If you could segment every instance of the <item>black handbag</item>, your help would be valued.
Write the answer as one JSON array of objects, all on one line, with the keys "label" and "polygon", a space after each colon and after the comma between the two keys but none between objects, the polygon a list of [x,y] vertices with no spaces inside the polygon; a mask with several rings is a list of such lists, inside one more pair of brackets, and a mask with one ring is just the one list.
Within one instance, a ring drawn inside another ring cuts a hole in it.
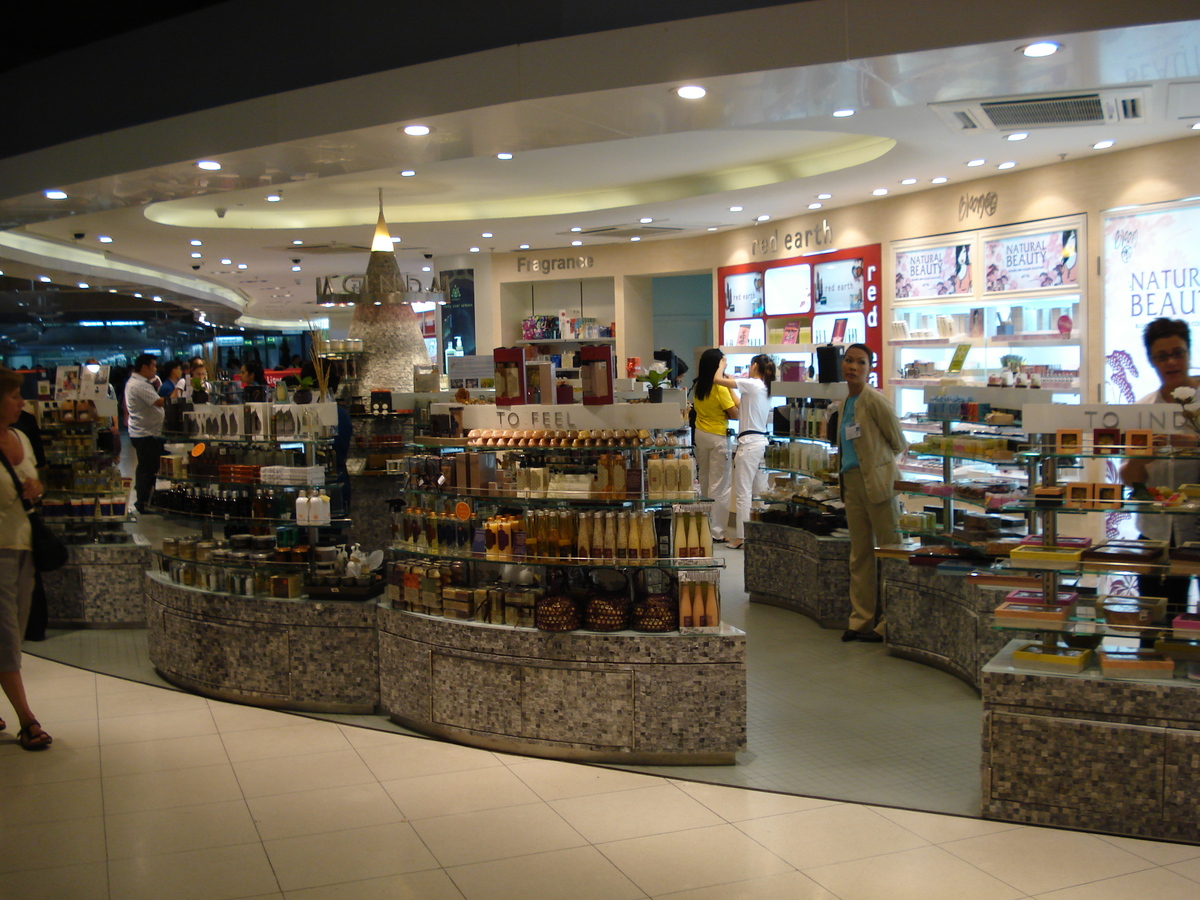
[{"label": "black handbag", "polygon": [[[31,526],[31,543],[34,566],[41,573],[53,572],[63,567],[68,561],[69,551],[58,536],[46,523],[39,512],[34,509],[32,503],[22,497],[22,502]],[[11,464],[1,452],[0,459],[12,478],[19,498],[23,489],[23,485]]]}]

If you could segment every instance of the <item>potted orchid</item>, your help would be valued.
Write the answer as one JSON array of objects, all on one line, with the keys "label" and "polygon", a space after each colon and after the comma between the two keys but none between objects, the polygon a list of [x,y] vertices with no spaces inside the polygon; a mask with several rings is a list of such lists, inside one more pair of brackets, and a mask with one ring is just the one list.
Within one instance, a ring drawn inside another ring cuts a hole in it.
[{"label": "potted orchid", "polygon": [[669,373],[665,362],[654,362],[648,369],[644,369],[644,373],[637,376],[636,381],[649,384],[649,403],[661,403],[663,396],[663,384],[669,381]]}]

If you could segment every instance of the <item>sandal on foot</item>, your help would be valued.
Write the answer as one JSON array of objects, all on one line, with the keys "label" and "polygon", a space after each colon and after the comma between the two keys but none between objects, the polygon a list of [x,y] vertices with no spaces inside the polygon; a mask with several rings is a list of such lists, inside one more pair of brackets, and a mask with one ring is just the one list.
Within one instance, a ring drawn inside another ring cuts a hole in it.
[{"label": "sandal on foot", "polygon": [[[35,720],[20,729],[17,736],[18,742],[23,749],[29,751],[41,750],[49,747],[53,739],[43,730],[38,722]],[[32,733],[36,726],[38,734]]]}]

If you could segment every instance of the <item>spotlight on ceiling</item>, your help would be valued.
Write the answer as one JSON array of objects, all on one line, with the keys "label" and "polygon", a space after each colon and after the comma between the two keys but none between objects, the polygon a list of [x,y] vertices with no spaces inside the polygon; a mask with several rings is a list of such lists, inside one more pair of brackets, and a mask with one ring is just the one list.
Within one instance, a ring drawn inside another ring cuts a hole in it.
[{"label": "spotlight on ceiling", "polygon": [[1050,56],[1057,52],[1062,47],[1059,43],[1052,41],[1038,41],[1017,49],[1025,56],[1031,58],[1042,58]]},{"label": "spotlight on ceiling", "polygon": [[197,167],[203,170],[210,171],[219,171],[222,167],[220,163],[214,160],[201,160],[196,163]]},{"label": "spotlight on ceiling", "polygon": [[681,99],[692,100],[702,99],[707,93],[706,89],[698,85],[685,85],[676,89],[676,93]]},{"label": "spotlight on ceiling", "polygon": [[411,136],[421,136],[428,135],[431,130],[429,126],[418,124],[405,126],[404,132]]}]

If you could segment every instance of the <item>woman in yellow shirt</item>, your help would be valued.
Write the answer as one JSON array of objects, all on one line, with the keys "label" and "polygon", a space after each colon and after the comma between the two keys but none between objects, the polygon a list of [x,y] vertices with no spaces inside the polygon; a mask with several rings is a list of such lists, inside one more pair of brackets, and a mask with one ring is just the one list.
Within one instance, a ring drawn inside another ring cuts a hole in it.
[{"label": "woman in yellow shirt", "polygon": [[737,401],[727,387],[713,384],[713,378],[725,356],[720,349],[712,348],[702,353],[693,385],[693,407],[695,411],[695,446],[701,495],[714,501],[710,515],[710,526],[714,542],[724,542],[731,486],[731,458],[727,421],[738,418],[739,408]]}]

